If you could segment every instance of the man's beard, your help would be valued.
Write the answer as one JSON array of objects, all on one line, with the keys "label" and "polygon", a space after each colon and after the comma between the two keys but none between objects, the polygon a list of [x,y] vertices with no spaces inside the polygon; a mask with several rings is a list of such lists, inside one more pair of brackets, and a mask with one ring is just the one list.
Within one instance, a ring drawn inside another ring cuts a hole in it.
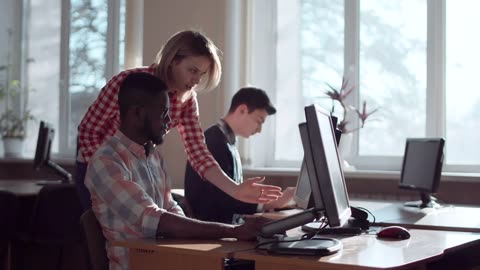
[{"label": "man's beard", "polygon": [[147,140],[149,140],[155,145],[159,145],[163,143],[164,139],[164,134],[155,135],[153,131],[153,129],[150,123],[152,122],[150,120],[147,116],[144,121],[143,132],[146,136]]}]

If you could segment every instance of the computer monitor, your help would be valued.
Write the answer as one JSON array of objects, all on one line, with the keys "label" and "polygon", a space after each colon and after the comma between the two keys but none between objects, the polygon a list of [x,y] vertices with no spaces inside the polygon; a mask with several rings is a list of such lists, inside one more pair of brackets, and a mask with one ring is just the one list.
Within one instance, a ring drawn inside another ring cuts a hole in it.
[{"label": "computer monitor", "polygon": [[[338,155],[334,131],[329,114],[318,106],[314,105],[305,107],[306,123],[301,123],[299,126],[300,133],[304,150],[304,162],[302,166],[302,170],[307,171],[314,207],[297,214],[278,220],[267,223],[261,230],[259,244],[266,241],[275,234],[281,233],[285,231],[308,223],[323,216],[326,217],[330,226],[341,226],[346,223],[351,214],[345,182],[341,165],[341,161]],[[307,255],[330,254],[336,252],[342,248],[341,242],[333,238],[315,238],[315,241],[298,244],[287,244],[279,240],[277,244],[272,244],[268,249],[272,252],[280,252],[286,254],[296,254]],[[318,253],[312,254],[314,248]]]},{"label": "computer monitor", "polygon": [[342,132],[341,130],[337,128],[338,124],[338,117],[331,115],[331,118],[332,124],[334,128],[335,137],[337,146],[338,146],[341,138]]},{"label": "computer monitor", "polygon": [[314,207],[313,201],[313,197],[311,196],[311,192],[310,181],[308,176],[308,172],[306,166],[305,160],[303,160],[300,170],[300,173],[297,180],[294,198],[293,198],[298,208],[304,209],[308,209]]},{"label": "computer monitor", "polygon": [[315,208],[324,207],[324,213],[328,220],[328,224],[332,227],[342,226],[347,222],[351,215],[349,200],[340,158],[338,154],[334,128],[329,113],[317,105],[305,106],[306,123],[308,135],[301,134],[306,164],[310,181]]},{"label": "computer monitor", "polygon": [[[314,207],[313,197],[311,196],[311,192],[310,181],[305,161],[305,157],[302,162],[299,175],[297,180],[295,192],[294,196],[294,200],[297,206],[302,209],[306,209]],[[332,126],[334,127],[335,133],[336,145],[338,146],[341,136],[341,131],[336,128],[338,120],[337,116],[331,116]],[[306,124],[304,125],[300,124],[299,127],[300,133],[304,132],[306,135],[307,129]],[[309,140],[308,135],[307,136],[306,140]]]},{"label": "computer monitor", "polygon": [[51,124],[41,120],[38,134],[37,143],[34,160],[34,168],[37,170],[45,166],[51,169],[53,172],[62,177],[62,182],[71,182],[73,176],[67,171],[51,160],[50,157],[51,148],[54,137],[55,132]]},{"label": "computer monitor", "polygon": [[439,206],[432,194],[436,193],[439,187],[443,162],[443,152],[445,141],[443,138],[407,138],[402,166],[401,176],[399,184],[399,188],[419,191],[421,199],[420,201],[405,203],[405,206],[410,206],[423,208],[428,207],[437,207]]}]

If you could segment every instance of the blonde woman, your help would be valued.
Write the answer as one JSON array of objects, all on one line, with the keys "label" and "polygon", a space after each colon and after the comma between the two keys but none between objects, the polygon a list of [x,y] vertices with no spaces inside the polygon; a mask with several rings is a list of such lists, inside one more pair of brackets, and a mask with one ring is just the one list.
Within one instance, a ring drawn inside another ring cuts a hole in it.
[{"label": "blonde woman", "polygon": [[238,184],[224,173],[207,148],[199,119],[197,92],[211,90],[218,85],[221,75],[221,63],[219,57],[220,52],[210,39],[200,32],[187,30],[177,33],[170,38],[157,55],[156,62],[149,66],[131,69],[122,72],[112,78],[101,90],[98,97],[89,107],[78,128],[78,148],[75,179],[84,208],[87,209],[91,207],[90,195],[84,184],[85,175],[88,162],[95,152],[108,136],[112,136],[119,129],[120,119],[119,115],[118,96],[119,88],[126,76],[132,73],[146,72],[155,75],[167,83],[170,102],[170,113],[171,121],[168,126],[169,130],[176,127],[183,141],[188,160],[194,169],[206,180],[210,182],[234,198],[245,202],[256,203],[267,203],[277,199],[282,193],[279,187],[261,184],[263,177],[256,177],[245,180],[242,184]]}]

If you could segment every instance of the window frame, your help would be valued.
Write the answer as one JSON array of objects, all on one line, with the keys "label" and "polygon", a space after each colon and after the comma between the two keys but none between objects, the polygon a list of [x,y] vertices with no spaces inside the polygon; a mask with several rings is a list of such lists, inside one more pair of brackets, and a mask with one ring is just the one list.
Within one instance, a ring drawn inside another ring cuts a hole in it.
[{"label": "window frame", "polygon": [[[427,70],[426,101],[426,121],[425,126],[426,130],[425,137],[446,137],[446,131],[446,0],[427,0],[427,39],[426,66]],[[248,83],[270,90],[269,95],[275,101],[275,84],[276,74],[269,69],[255,67],[264,67],[266,63],[272,63],[268,66],[276,66],[275,51],[271,49],[276,47],[276,27],[273,14],[277,10],[275,1],[270,0],[266,1],[247,1],[247,60],[246,71]],[[274,138],[274,123],[270,119],[264,127],[262,134],[256,136],[249,141],[249,149],[245,153],[251,161],[251,167],[299,167],[301,161],[288,161],[274,160],[274,143],[270,138]],[[360,36],[360,1],[344,1],[345,11],[345,35],[344,67],[354,66],[359,68]],[[353,155],[346,160],[360,170],[397,171],[401,170],[402,156],[358,156],[359,147],[358,132],[353,137],[352,149]],[[480,165],[454,165],[444,163],[443,171],[458,173],[480,173]],[[355,91],[347,98],[347,103],[351,105],[359,104],[359,91]],[[359,81],[359,75],[358,71],[353,74],[352,81]],[[265,53],[266,48],[271,48],[269,52]],[[264,149],[261,151],[253,151],[253,149]],[[271,36],[264,33],[275,33]]]},{"label": "window frame", "polygon": [[[275,43],[276,35],[266,35],[263,33],[275,33],[275,9],[276,0],[261,0],[263,1],[248,0],[246,10],[247,17],[246,28],[246,63],[245,78],[247,83],[266,90],[272,100],[275,100],[275,91],[268,91],[275,88],[276,74],[272,68],[265,68],[264,63],[272,63],[268,66],[276,67],[276,59],[275,50],[270,50],[271,47],[264,45]],[[268,139],[274,137],[274,121],[268,119],[263,125],[261,133],[246,140],[240,139],[243,146],[240,150],[244,165],[248,166],[251,165],[257,167],[273,167],[270,162],[274,152],[274,141]],[[288,167],[288,163],[284,164],[276,164],[276,167]],[[262,149],[265,151],[250,151],[253,149]]]},{"label": "window frame", "polygon": [[[59,151],[54,153],[55,156],[63,158],[75,158],[76,146],[69,145],[69,130],[71,115],[71,103],[69,85],[69,53],[70,29],[71,1],[62,1],[61,10],[61,42],[60,46],[61,50],[60,65],[60,80],[59,85],[60,89],[59,102],[60,106],[59,119],[59,126],[58,135]],[[107,81],[112,77],[119,72],[119,56],[120,46],[118,41],[120,34],[120,9],[122,4],[121,0],[107,0],[108,9],[107,44],[105,71],[105,80]]]}]

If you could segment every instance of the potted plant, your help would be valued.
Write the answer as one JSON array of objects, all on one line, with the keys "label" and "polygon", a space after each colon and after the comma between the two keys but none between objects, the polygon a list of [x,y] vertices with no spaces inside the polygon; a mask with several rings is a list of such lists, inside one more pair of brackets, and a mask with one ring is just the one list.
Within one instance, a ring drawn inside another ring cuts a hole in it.
[{"label": "potted plant", "polygon": [[[22,86],[19,80],[10,79],[11,74],[10,53],[7,53],[7,65],[0,66],[0,72],[4,74],[5,81],[2,84],[0,81],[0,100],[3,104],[3,111],[0,115],[0,133],[4,146],[4,153],[5,157],[21,157],[23,153],[23,142],[26,136],[26,127],[29,120],[35,119],[28,109],[28,88]],[[8,30],[9,40],[11,40],[12,31]],[[20,105],[23,100],[23,106],[14,106],[14,104]]]},{"label": "potted plant", "polygon": [[[327,83],[327,85],[331,90],[326,91],[326,95],[332,100],[332,104],[331,113],[333,114],[335,111],[335,103],[339,103],[343,110],[343,114],[341,119],[336,128],[341,131],[342,135],[340,140],[339,149],[340,154],[344,157],[348,156],[350,154],[352,138],[352,133],[364,127],[365,123],[370,116],[374,113],[378,111],[378,108],[372,110],[367,113],[367,105],[365,99],[362,103],[362,109],[355,108],[357,107],[347,105],[346,98],[351,94],[355,87],[353,86],[349,86],[349,82],[344,77],[342,80],[342,84],[340,89],[336,89],[336,88]],[[359,126],[351,128],[349,124],[353,117],[349,114],[353,112],[360,122]]]},{"label": "potted plant", "polygon": [[[349,82],[344,78],[342,78],[342,87],[338,90],[329,84],[326,85],[330,88],[330,91],[327,91],[326,94],[332,101],[332,106],[331,111],[332,115],[335,111],[335,102],[338,102],[341,106],[343,110],[343,115],[342,119],[338,124],[337,128],[342,131],[342,134],[348,134],[363,128],[368,117],[374,113],[379,109],[377,108],[367,113],[366,104],[367,106],[365,99],[362,104],[362,110],[357,109],[353,106],[349,106],[345,103],[345,99],[349,96],[354,89],[354,85],[349,87]],[[349,114],[352,110],[360,121],[360,126],[355,128],[350,129],[346,126],[349,124]]]},{"label": "potted plant", "polygon": [[[5,157],[21,157],[23,152],[23,142],[26,136],[26,130],[27,122],[34,119],[33,115],[31,114],[29,110],[14,110],[12,105],[16,98],[18,98],[22,88],[18,80],[12,80],[4,86],[0,86],[0,99],[3,99],[4,110],[2,114],[0,114],[0,133],[3,141]],[[23,108],[27,108],[28,102],[28,98],[26,94],[23,99]],[[28,94],[27,89],[23,92]]]}]

